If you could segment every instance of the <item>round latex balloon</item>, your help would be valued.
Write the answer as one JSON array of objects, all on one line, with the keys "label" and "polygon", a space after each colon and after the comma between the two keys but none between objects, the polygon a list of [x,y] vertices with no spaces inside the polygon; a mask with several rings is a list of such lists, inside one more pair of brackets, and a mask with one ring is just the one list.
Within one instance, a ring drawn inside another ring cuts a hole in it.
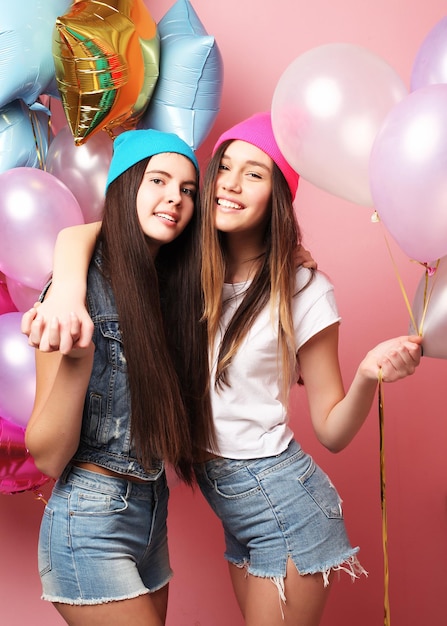
[{"label": "round latex balloon", "polygon": [[14,312],[0,315],[0,415],[23,428],[28,422],[34,404],[35,388],[35,357],[34,348],[30,347],[26,336],[20,332],[22,313]]},{"label": "round latex balloon", "polygon": [[51,135],[48,110],[36,104],[33,109],[29,108],[20,100],[16,100],[0,108],[0,173],[15,167],[37,167],[43,169]]},{"label": "round latex balloon", "polygon": [[0,417],[0,494],[7,495],[11,495],[25,491],[39,488],[50,480],[49,477],[43,474],[37,469],[33,460],[25,446],[24,437],[24,429]]},{"label": "round latex balloon", "polygon": [[22,284],[8,277],[7,276],[6,282],[10,296],[17,310],[21,312],[24,312],[31,308],[37,301],[42,290],[37,290]]},{"label": "round latex balloon", "polygon": [[69,188],[79,203],[85,222],[88,223],[101,220],[103,208],[107,175],[113,151],[113,139],[105,132],[99,132],[90,137],[85,144],[78,146],[73,142],[73,138],[69,129],[66,127],[61,129],[51,143],[48,151],[46,163],[46,171],[55,176]]},{"label": "round latex balloon", "polygon": [[36,101],[40,94],[45,93],[47,87],[54,79],[55,72],[52,54],[52,32],[57,16],[63,14],[71,4],[71,0],[19,0],[21,1],[2,2],[0,22],[0,108],[17,99],[22,99],[26,104],[31,105]]},{"label": "round latex balloon", "polygon": [[177,134],[195,150],[202,144],[212,127],[219,111],[223,84],[223,64],[220,52],[214,37],[208,35],[198,16],[188,0],[178,0],[158,23],[161,49],[160,64],[160,76],[149,105],[139,124],[139,128],[152,128]]},{"label": "round latex balloon", "polygon": [[370,185],[375,207],[381,220],[402,250],[411,258],[425,263],[447,255],[447,84],[438,84],[419,89],[411,93],[390,111],[374,143],[370,161]]},{"label": "round latex balloon", "polygon": [[275,89],[272,104],[272,125],[276,140],[286,159],[303,178],[328,192],[361,205],[372,206],[372,201],[369,184],[368,165],[373,142],[388,112],[406,96],[407,90],[401,78],[385,61],[368,50],[352,44],[327,44],[307,51],[292,62],[281,76]]},{"label": "round latex balloon", "polygon": [[128,128],[134,127],[145,109],[158,77],[159,39],[156,25],[145,6],[143,0],[81,0],[73,4],[68,12],[57,18],[54,31],[53,52],[56,79],[67,120],[76,144],[82,144],[94,133],[104,129],[110,132],[117,127],[124,125]]},{"label": "round latex balloon", "polygon": [[0,270],[9,277],[27,286],[40,291],[51,273],[53,258],[53,251],[57,235],[62,228],[84,223],[83,215],[76,199],[70,190],[54,176],[44,171],[35,168],[17,167],[0,174]]},{"label": "round latex balloon", "polygon": [[443,84],[447,83],[447,15],[437,23],[428,34],[424,40],[416,56],[412,70],[411,79],[411,91],[433,84]]},{"label": "round latex balloon", "polygon": [[411,332],[420,332],[423,338],[423,352],[424,356],[447,359],[447,256],[440,259],[435,271],[431,276],[427,271],[422,278],[417,287],[413,302],[412,312],[418,329],[413,328],[411,323]]}]

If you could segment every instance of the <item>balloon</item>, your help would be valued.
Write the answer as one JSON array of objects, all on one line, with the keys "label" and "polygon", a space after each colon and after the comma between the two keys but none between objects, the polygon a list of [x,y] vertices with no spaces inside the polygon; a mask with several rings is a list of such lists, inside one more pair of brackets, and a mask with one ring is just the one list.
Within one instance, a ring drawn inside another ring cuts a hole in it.
[{"label": "balloon", "polygon": [[10,459],[18,459],[23,460],[29,455],[25,445],[24,438],[25,429],[1,417],[0,418],[0,460],[4,460],[6,456]]},{"label": "balloon", "polygon": [[44,171],[35,168],[17,167],[0,174],[0,270],[9,277],[27,286],[40,290],[51,272],[53,251],[58,232],[65,227],[84,223],[82,212],[76,199],[70,190],[54,176]]},{"label": "balloon", "polygon": [[276,140],[285,157],[302,177],[323,190],[361,205],[372,206],[372,201],[369,185],[368,166],[372,145],[386,115],[392,107],[405,97],[407,90],[402,80],[386,62],[366,49],[352,44],[327,44],[307,51],[292,62],[283,73],[275,89],[272,101],[272,125]]},{"label": "balloon", "polygon": [[424,356],[447,359],[447,257],[442,257],[437,267],[431,277],[427,271],[418,284],[414,298],[412,310],[417,329],[411,324],[411,332],[420,331],[423,337],[423,352]]},{"label": "balloon", "polygon": [[152,128],[177,134],[196,151],[207,136],[219,112],[223,81],[223,64],[220,52],[214,38],[208,34],[188,0],[178,0],[159,22],[158,27],[161,48],[160,67],[160,77],[148,107],[139,124],[139,128]]},{"label": "balloon", "polygon": [[65,12],[71,4],[71,0],[18,0],[9,2],[2,2],[0,25],[0,108],[17,99],[22,99],[28,106],[35,102],[40,94],[45,92],[55,73],[52,52],[51,36],[55,21],[57,16]]},{"label": "balloon", "polygon": [[24,312],[31,308],[40,296],[41,290],[37,290],[22,284],[8,277],[6,279],[7,286],[10,296],[17,310],[21,312]]},{"label": "balloon", "polygon": [[0,415],[14,423],[24,427],[27,423],[31,414],[34,402],[35,390],[35,359],[34,348],[30,347],[26,336],[22,334],[20,329],[22,313],[13,312],[0,315]]},{"label": "balloon", "polygon": [[110,131],[125,124],[126,128],[135,127],[147,105],[158,78],[159,40],[156,25],[145,6],[143,0],[82,0],[75,3],[65,15],[57,18],[54,32],[53,53],[57,83],[66,116],[76,144],[81,145],[94,133],[104,129]]},{"label": "balloon", "polygon": [[403,251],[411,258],[424,262],[447,255],[447,84],[428,86],[411,93],[390,111],[374,143],[370,160],[370,176],[371,190],[376,209],[382,222]]},{"label": "balloon", "polygon": [[85,144],[76,147],[69,127],[61,129],[51,143],[48,151],[46,163],[46,171],[55,176],[69,188],[79,203],[85,222],[88,223],[100,220],[102,216],[107,175],[113,151],[113,141],[106,132],[100,132],[91,136]]},{"label": "balloon", "polygon": [[447,83],[447,15],[433,27],[424,40],[416,56],[412,70],[411,79],[411,91],[433,84],[443,84]]},{"label": "balloon", "polygon": [[9,292],[6,282],[0,279],[0,315],[10,312],[16,312],[17,308],[14,303]]},{"label": "balloon", "polygon": [[31,456],[25,447],[24,438],[24,429],[11,423],[0,417],[0,493],[6,495],[11,495],[25,491],[38,488],[49,481],[49,477],[43,474],[37,469]]},{"label": "balloon", "polygon": [[43,168],[51,135],[49,128],[49,113],[42,105],[34,105],[33,109],[29,108],[20,100],[16,100],[0,108],[0,173],[15,167],[36,167]]}]

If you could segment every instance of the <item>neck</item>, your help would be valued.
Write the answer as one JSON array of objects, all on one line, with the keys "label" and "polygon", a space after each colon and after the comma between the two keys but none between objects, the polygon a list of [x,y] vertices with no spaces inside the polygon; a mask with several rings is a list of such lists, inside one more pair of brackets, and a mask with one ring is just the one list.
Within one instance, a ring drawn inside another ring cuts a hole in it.
[{"label": "neck", "polygon": [[264,246],[257,240],[248,240],[245,233],[243,237],[238,237],[234,234],[227,238],[225,244],[225,252],[226,268],[225,281],[231,283],[244,282],[253,278],[259,266],[265,251]]}]

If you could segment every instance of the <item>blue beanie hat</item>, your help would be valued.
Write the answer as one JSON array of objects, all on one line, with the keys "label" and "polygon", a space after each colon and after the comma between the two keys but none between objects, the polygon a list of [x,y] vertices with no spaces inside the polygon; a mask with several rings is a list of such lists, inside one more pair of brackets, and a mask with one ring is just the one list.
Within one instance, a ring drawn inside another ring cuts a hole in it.
[{"label": "blue beanie hat", "polygon": [[112,182],[123,173],[138,162],[146,158],[163,153],[176,153],[184,156],[192,162],[198,173],[199,169],[198,163],[194,153],[190,146],[175,134],[160,131],[152,129],[144,129],[140,130],[132,130],[124,132],[116,137],[113,144],[113,155],[111,161],[106,184],[106,192],[111,182]]}]

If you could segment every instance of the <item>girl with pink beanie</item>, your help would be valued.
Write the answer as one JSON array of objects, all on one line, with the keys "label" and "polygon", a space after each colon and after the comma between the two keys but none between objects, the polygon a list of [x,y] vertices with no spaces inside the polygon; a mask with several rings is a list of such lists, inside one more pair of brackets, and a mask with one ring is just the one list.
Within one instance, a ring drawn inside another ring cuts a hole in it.
[{"label": "girl with pink beanie", "polygon": [[[346,532],[340,498],[332,482],[300,446],[289,424],[288,399],[291,387],[298,382],[306,391],[311,419],[318,441],[335,453],[349,444],[367,417],[376,391],[380,369],[383,382],[393,382],[413,373],[420,360],[420,337],[404,336],[386,341],[369,351],[360,364],[347,393],[344,389],[338,358],[338,332],[340,321],[332,284],[322,272],[296,264],[296,251],[302,241],[293,206],[299,178],[280,152],[273,133],[270,115],[262,112],[234,126],[218,139],[205,175],[202,196],[202,280],[204,307],[201,316],[208,326],[210,365],[210,392],[216,441],[196,461],[196,477],[203,494],[222,522],[232,584],[247,626],[318,626],[323,612],[334,572],[345,572],[353,579],[366,573],[357,558],[358,548],[351,546]],[[55,348],[64,340],[69,346],[82,330],[77,320],[70,328],[53,333]],[[42,323],[32,327],[33,311],[25,316],[24,327],[35,346],[41,341]],[[77,301],[75,305],[82,322],[84,314]],[[81,273],[70,268],[72,275]]]}]

